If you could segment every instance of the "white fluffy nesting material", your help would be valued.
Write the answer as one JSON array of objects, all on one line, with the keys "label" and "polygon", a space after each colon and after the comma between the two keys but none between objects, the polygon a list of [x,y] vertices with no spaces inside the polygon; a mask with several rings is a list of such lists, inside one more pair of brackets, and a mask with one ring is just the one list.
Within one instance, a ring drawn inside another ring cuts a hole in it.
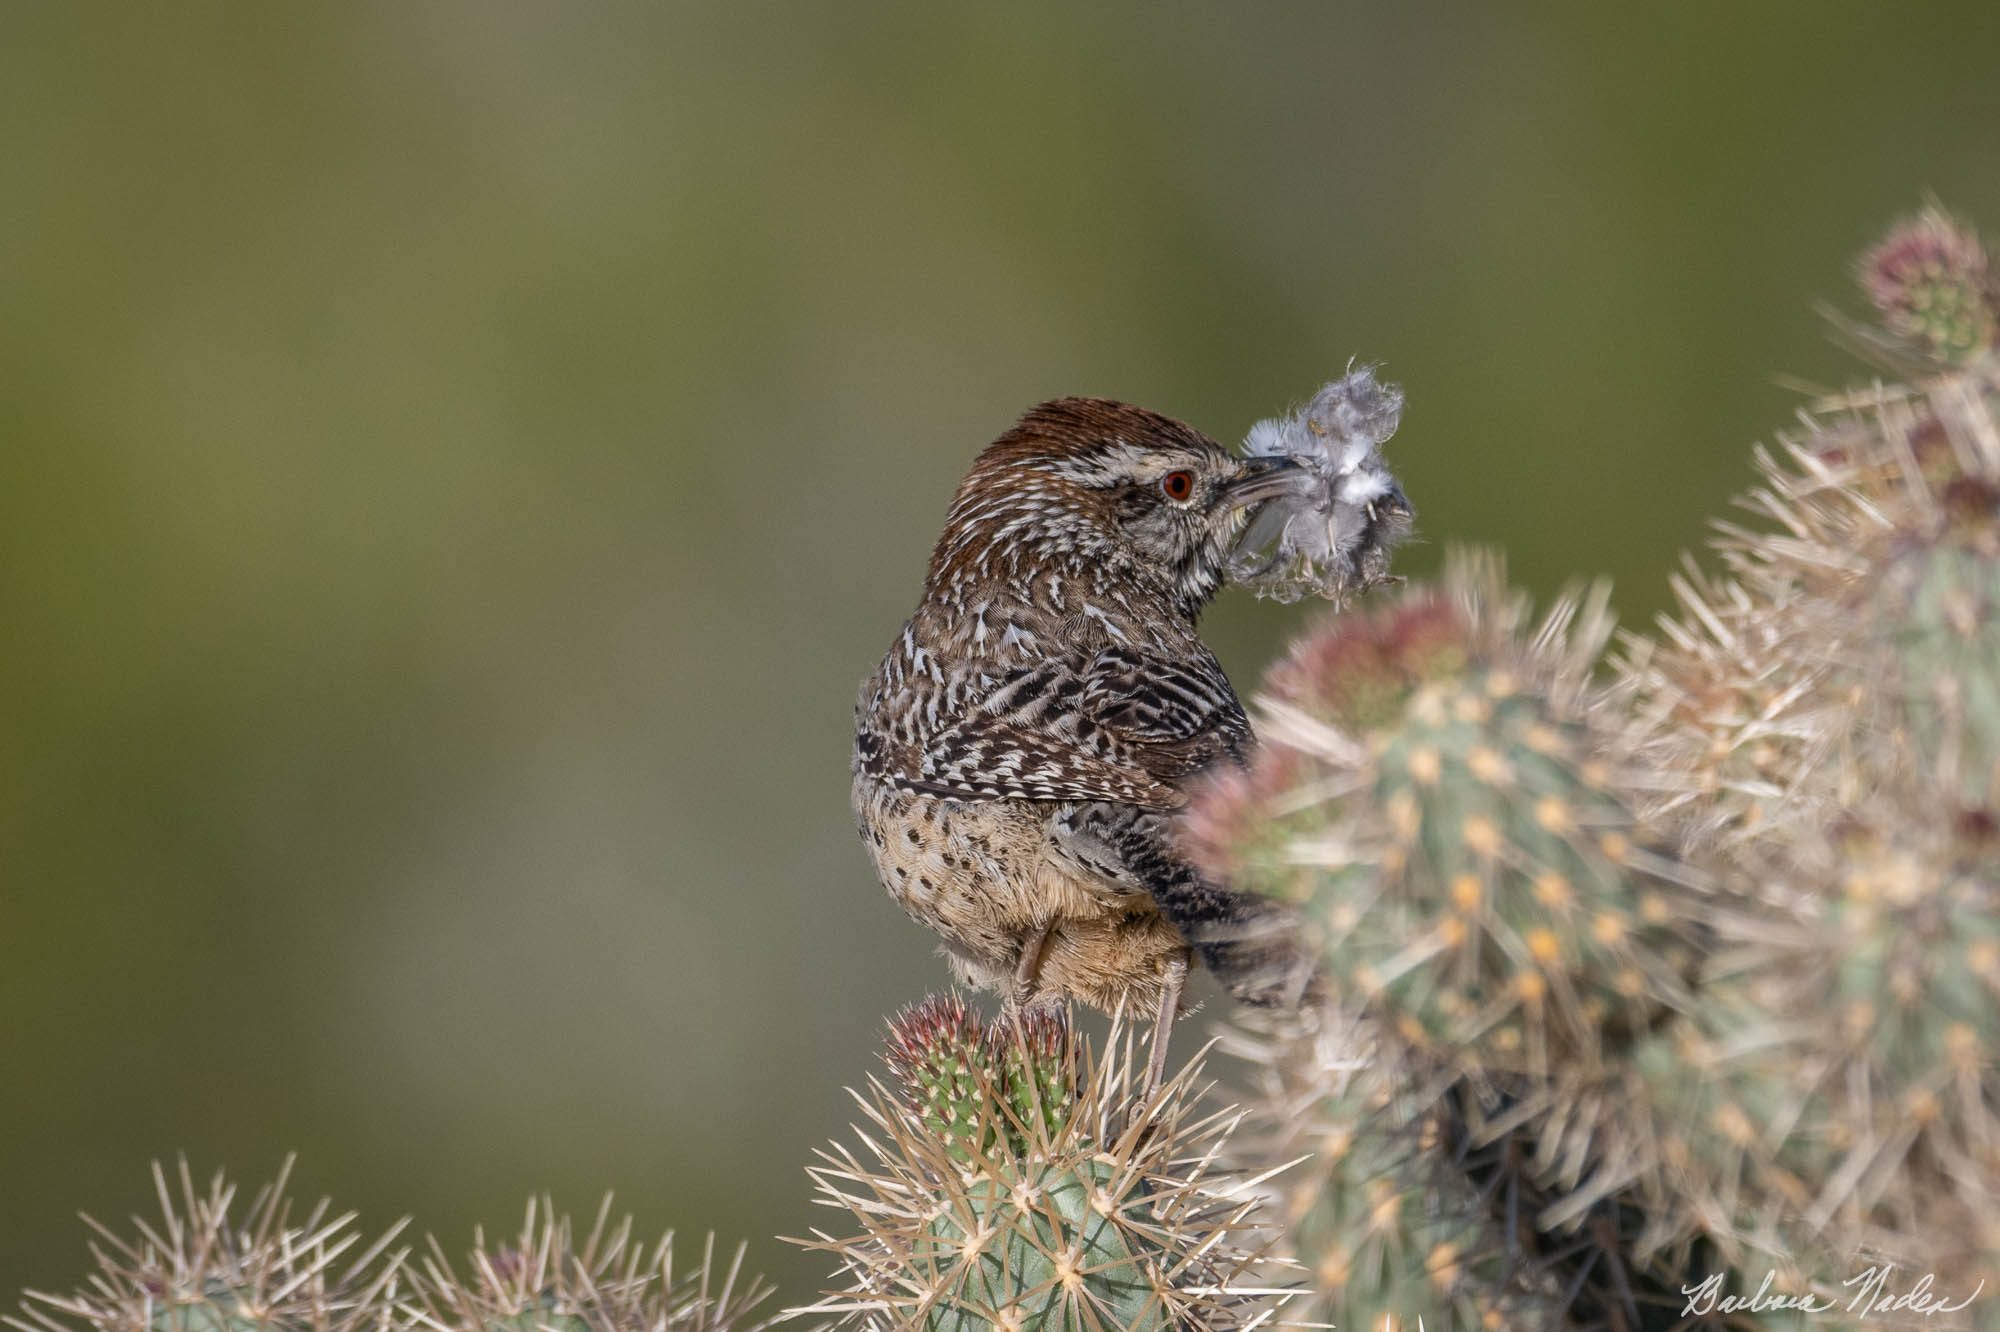
[{"label": "white fluffy nesting material", "polygon": [[1244,453],[1250,457],[1285,457],[1300,465],[1294,489],[1259,506],[1232,552],[1228,573],[1232,581],[1262,596],[1290,602],[1309,594],[1339,601],[1388,579],[1390,549],[1410,532],[1413,511],[1382,455],[1382,446],[1396,431],[1405,399],[1400,388],[1377,379],[1374,366],[1361,366],[1322,388],[1308,403],[1290,414],[1256,423],[1245,438]]}]

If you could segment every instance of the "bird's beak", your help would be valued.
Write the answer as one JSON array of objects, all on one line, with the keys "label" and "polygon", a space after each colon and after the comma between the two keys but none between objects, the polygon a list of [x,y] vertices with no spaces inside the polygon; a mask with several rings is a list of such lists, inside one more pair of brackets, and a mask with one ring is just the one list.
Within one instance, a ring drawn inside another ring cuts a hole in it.
[{"label": "bird's beak", "polygon": [[1405,519],[1414,518],[1414,511],[1400,485],[1392,482],[1388,494],[1375,501],[1375,513],[1380,518]]},{"label": "bird's beak", "polygon": [[1310,475],[1308,468],[1288,457],[1260,456],[1241,460],[1238,474],[1224,489],[1225,499],[1231,508],[1245,508],[1291,493]]}]

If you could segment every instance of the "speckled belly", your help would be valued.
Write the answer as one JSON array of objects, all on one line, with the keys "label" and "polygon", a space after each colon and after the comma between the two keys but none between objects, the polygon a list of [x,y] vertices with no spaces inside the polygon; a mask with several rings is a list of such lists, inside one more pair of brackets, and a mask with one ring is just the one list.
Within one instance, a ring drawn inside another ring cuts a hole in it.
[{"label": "speckled belly", "polygon": [[1046,830],[1055,807],[1027,801],[961,802],[905,793],[858,776],[852,791],[861,834],[882,883],[905,912],[943,937],[954,970],[963,984],[1005,988],[1016,971],[1024,941],[1043,924],[1051,926],[1041,959],[1034,1000],[1074,998],[1109,1011],[1122,1001],[1132,1012],[1149,1013],[1158,1008],[1164,966],[1187,951],[1178,933],[1144,893],[1125,892],[1098,878],[1081,875],[1051,855]]}]

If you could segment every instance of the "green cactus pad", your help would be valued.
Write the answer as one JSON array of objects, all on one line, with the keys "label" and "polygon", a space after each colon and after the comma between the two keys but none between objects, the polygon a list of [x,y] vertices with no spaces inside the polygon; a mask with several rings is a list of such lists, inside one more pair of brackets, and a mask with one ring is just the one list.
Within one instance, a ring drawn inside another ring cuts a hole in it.
[{"label": "green cactus pad", "polygon": [[160,1303],[149,1321],[150,1332],[276,1332],[281,1329],[303,1329],[304,1324],[275,1314],[249,1290],[213,1284],[200,1299],[190,1302]]},{"label": "green cactus pad", "polygon": [[[971,1078],[979,1124],[1007,1123],[1011,1131],[990,1137],[993,1149],[970,1153],[937,1131],[935,1119],[904,1092],[882,1089],[861,1104],[868,1119],[859,1152],[837,1147],[813,1173],[825,1200],[852,1213],[861,1232],[803,1242],[838,1256],[846,1283],[809,1311],[843,1315],[841,1326],[1064,1330],[1246,1327],[1277,1294],[1262,1258],[1270,1238],[1250,1217],[1257,1199],[1236,1189],[1216,1158],[1234,1117],[1196,1112],[1198,1065],[1185,1070],[1142,1106],[1133,1097],[1143,1065],[1127,1032],[1115,1028],[1103,1058],[1095,1058],[1064,1031],[1023,1024]],[[900,1021],[893,1044],[926,1032],[963,1030],[957,1013]]]},{"label": "green cactus pad", "polygon": [[1878,653],[1861,659],[1861,670],[1879,669],[1878,722],[1885,736],[1963,809],[2000,809],[2000,490],[1963,481],[1956,488],[1954,509],[1930,541],[1906,541],[1862,588],[1860,614],[1872,629],[1864,644]]},{"label": "green cactus pad", "polygon": [[1136,1332],[1172,1327],[1160,1285],[1165,1255],[1113,1212],[1120,1192],[1115,1162],[1088,1158],[1062,1167],[1010,1163],[1008,1175],[976,1178],[928,1228],[931,1259],[939,1265],[941,1293],[925,1320],[934,1332],[967,1332],[995,1327],[1044,1332],[1101,1325]]}]

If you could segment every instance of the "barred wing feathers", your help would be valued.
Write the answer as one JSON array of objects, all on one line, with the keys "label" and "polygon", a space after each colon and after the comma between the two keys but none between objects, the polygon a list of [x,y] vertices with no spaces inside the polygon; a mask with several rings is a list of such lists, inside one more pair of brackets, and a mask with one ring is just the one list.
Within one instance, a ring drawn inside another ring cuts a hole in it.
[{"label": "barred wing feathers", "polygon": [[1179,786],[1219,760],[1245,762],[1252,742],[1248,719],[1216,660],[1206,652],[1174,664],[1146,663],[1126,648],[1108,648],[1081,659],[1053,658],[996,678],[989,687],[964,694],[952,717],[934,728],[919,725],[906,742],[862,730],[856,750],[864,771],[912,792],[965,800],[1009,798],[1059,802],[1098,801],[1171,811],[1185,802]]}]

